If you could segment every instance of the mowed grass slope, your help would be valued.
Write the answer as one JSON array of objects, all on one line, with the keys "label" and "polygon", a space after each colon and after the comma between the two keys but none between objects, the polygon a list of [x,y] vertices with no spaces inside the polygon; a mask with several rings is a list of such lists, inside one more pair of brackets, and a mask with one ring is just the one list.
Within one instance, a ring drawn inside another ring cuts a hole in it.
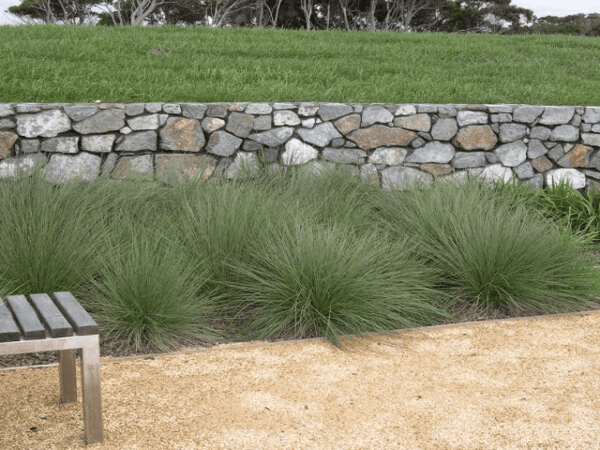
[{"label": "mowed grass slope", "polygon": [[[213,29],[202,27],[140,27],[110,28],[68,25],[29,25],[17,27],[0,26],[0,102],[129,102],[263,102],[291,101],[381,103],[503,103],[558,105],[600,105],[600,80],[596,68],[600,66],[600,39],[585,37],[528,35],[524,36],[423,34],[373,32],[315,31],[268,29]],[[165,53],[147,54],[149,49],[165,49]]]}]

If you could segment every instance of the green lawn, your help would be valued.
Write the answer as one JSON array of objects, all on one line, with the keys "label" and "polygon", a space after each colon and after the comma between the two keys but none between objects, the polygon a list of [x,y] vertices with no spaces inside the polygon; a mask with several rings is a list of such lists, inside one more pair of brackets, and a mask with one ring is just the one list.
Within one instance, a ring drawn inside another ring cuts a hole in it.
[{"label": "green lawn", "polygon": [[[282,30],[278,29],[213,29],[202,27],[138,27],[108,28],[88,26],[29,25],[16,27],[0,26],[0,102],[115,102],[271,102],[294,101],[374,103],[503,103],[561,105],[600,105],[600,79],[596,71],[600,64],[600,39],[588,37],[526,35],[528,36],[422,34],[408,33]],[[167,53],[147,54],[148,50],[163,48]]]}]

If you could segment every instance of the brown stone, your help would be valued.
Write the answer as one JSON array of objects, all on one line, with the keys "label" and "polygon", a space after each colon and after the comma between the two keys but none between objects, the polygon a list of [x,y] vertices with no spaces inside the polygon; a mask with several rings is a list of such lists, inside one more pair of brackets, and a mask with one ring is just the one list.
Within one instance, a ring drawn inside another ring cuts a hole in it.
[{"label": "brown stone", "polygon": [[13,145],[16,141],[18,137],[17,133],[9,132],[4,132],[0,131],[0,159],[4,159],[11,156],[11,149]]},{"label": "brown stone", "polygon": [[556,163],[562,167],[573,168],[578,167],[589,168],[590,157],[593,151],[593,148],[584,145],[578,144],[562,157],[562,158]]},{"label": "brown stone", "polygon": [[454,140],[454,145],[462,148],[466,150],[473,150],[477,149],[490,150],[496,145],[498,138],[489,125],[475,125],[473,126],[468,126],[460,129]]},{"label": "brown stone", "polygon": [[178,118],[171,117],[160,132],[160,136],[162,140],[162,148],[166,150],[181,151],[200,151],[206,142],[200,122],[196,119]]},{"label": "brown stone", "polygon": [[429,132],[431,125],[431,117],[427,114],[416,114],[418,115],[413,115],[395,118],[394,123],[395,126],[400,127],[411,130]]},{"label": "brown stone", "polygon": [[353,114],[342,118],[334,122],[335,127],[337,128],[339,132],[345,135],[359,128],[361,120],[359,114]]},{"label": "brown stone", "polygon": [[206,155],[180,154],[175,155],[169,154],[161,154],[155,156],[156,170],[156,175],[159,180],[167,180],[170,171],[174,171],[181,183],[193,178],[201,178],[205,180],[211,177],[217,165],[217,159],[211,156]]},{"label": "brown stone", "polygon": [[423,171],[435,175],[446,175],[453,172],[454,170],[450,165],[446,164],[422,164],[419,168]]},{"label": "brown stone", "polygon": [[418,136],[415,132],[406,130],[401,128],[392,128],[381,125],[375,125],[368,128],[356,130],[351,135],[347,136],[356,143],[361,149],[368,150],[378,147],[406,146]]},{"label": "brown stone", "polygon": [[541,156],[536,159],[534,159],[531,163],[534,168],[535,169],[539,172],[542,173],[552,168],[552,164],[545,156]]}]

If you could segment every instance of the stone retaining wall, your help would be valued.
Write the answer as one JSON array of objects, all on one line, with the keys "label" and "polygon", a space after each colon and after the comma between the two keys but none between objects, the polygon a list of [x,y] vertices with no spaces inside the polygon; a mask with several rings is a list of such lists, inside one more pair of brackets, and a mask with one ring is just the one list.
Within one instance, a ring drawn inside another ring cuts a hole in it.
[{"label": "stone retaining wall", "polygon": [[570,107],[512,105],[352,104],[315,103],[161,103],[97,104],[0,104],[0,176],[13,175],[16,165],[30,167],[37,161],[44,163],[47,178],[57,182],[75,177],[92,180],[106,171],[116,178],[125,177],[134,172],[155,179],[164,179],[167,170],[174,169],[182,180],[198,176],[206,178],[219,174],[235,178],[242,164],[256,166],[260,150],[275,169],[294,164],[312,164],[316,170],[327,164],[342,164],[386,188],[401,189],[420,181],[429,184],[434,176],[463,179],[468,175],[508,181],[516,178],[539,188],[564,179],[577,189],[600,191],[600,107]]}]

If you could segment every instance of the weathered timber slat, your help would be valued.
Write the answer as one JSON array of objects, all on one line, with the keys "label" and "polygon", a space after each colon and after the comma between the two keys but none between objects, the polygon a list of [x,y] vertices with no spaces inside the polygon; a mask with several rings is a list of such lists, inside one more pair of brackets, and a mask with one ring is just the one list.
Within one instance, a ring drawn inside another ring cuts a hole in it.
[{"label": "weathered timber slat", "polygon": [[47,328],[53,338],[73,336],[73,329],[69,323],[48,295],[44,293],[45,294],[32,294],[28,296],[33,307],[38,314],[42,322]]},{"label": "weathered timber slat", "polygon": [[14,316],[26,340],[39,339],[46,339],[46,332],[44,327],[37,317],[33,309],[24,295],[14,295],[12,296],[7,296],[6,298],[8,305]]},{"label": "weathered timber slat", "polygon": [[52,294],[52,299],[60,311],[73,327],[79,335],[88,335],[99,334],[100,330],[98,325],[70,292],[56,292]]},{"label": "weathered timber slat", "polygon": [[20,332],[16,324],[13,319],[12,314],[4,303],[0,297],[0,342],[5,342],[16,341],[20,340]]}]

